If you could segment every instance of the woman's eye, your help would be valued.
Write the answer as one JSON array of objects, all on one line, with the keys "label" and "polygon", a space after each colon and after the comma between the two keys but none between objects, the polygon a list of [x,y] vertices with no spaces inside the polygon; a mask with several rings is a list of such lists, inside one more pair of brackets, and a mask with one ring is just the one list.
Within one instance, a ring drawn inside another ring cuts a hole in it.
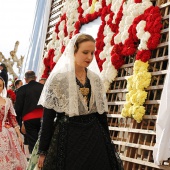
[{"label": "woman's eye", "polygon": [[84,54],[88,54],[88,52],[83,52]]}]

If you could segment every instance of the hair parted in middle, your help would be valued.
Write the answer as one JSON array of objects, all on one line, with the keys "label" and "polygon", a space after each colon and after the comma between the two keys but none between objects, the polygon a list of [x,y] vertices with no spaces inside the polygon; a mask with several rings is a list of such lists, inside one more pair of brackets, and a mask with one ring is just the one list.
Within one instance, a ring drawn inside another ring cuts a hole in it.
[{"label": "hair parted in middle", "polygon": [[74,52],[75,54],[78,50],[79,49],[79,45],[84,42],[90,41],[95,43],[95,40],[91,35],[87,34],[82,34],[80,35],[79,35],[75,43],[74,48]]}]

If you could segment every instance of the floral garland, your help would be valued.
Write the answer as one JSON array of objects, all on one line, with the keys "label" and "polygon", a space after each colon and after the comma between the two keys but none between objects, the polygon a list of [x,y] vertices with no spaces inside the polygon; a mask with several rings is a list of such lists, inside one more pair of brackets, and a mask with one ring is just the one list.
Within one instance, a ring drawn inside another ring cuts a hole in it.
[{"label": "floral garland", "polygon": [[123,109],[122,110],[122,116],[127,117],[133,117],[139,124],[142,120],[142,118],[145,113],[145,108],[143,105],[147,97],[147,92],[144,90],[150,85],[151,77],[151,73],[148,72],[148,65],[149,67],[148,60],[149,60],[151,56],[151,51],[149,50],[152,50],[156,48],[159,42],[160,36],[160,31],[162,27],[161,20],[160,12],[158,7],[154,7],[152,6],[146,10],[143,15],[140,16],[140,18],[136,18],[133,22],[138,23],[136,27],[137,31],[137,37],[141,39],[141,43],[138,48],[139,49],[136,56],[136,61],[135,61],[133,70],[134,74],[127,79],[127,88],[129,92],[126,95],[126,102]]},{"label": "floral garland", "polygon": [[[42,77],[47,78],[51,71],[63,52],[70,38],[75,34],[79,33],[81,26],[90,22],[99,17],[101,17],[102,23],[99,28],[96,40],[96,47],[95,56],[99,67],[101,71],[101,77],[104,83],[106,91],[109,89],[110,85],[117,75],[119,69],[124,63],[126,57],[131,56],[136,54],[136,60],[140,60],[143,62],[147,62],[151,55],[150,51],[156,48],[159,42],[160,33],[161,25],[161,16],[158,7],[154,7],[150,1],[146,0],[117,0],[113,1],[109,0],[75,0],[73,4],[73,0],[67,0],[64,5],[63,9],[61,11],[61,18],[57,23],[50,42],[47,47],[48,52],[45,55],[43,63],[42,72]],[[127,114],[124,109],[121,114],[126,117],[130,115],[129,113]],[[135,81],[138,74],[134,74],[133,81]],[[144,72],[147,72],[146,68]],[[130,116],[134,115],[134,111],[132,115]]]}]

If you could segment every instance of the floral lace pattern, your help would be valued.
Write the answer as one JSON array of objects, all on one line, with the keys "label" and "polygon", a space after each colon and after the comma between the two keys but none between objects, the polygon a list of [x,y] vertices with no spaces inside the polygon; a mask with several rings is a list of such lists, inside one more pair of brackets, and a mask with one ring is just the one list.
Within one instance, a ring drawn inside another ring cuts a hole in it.
[{"label": "floral lace pattern", "polygon": [[14,127],[15,127],[19,124],[18,123],[16,119],[16,116],[12,115],[11,111],[9,109],[8,113],[7,118],[9,122],[9,124],[13,126]]},{"label": "floral lace pattern", "polygon": [[[89,109],[84,104],[83,96],[80,94],[79,90],[79,86],[75,85],[75,89],[74,86],[74,82],[73,85],[72,85],[68,83],[71,75],[71,73],[60,73],[54,76],[49,86],[46,90],[46,92],[44,98],[43,106],[49,109],[53,109],[57,112],[63,112],[70,117],[75,116],[97,112],[101,114],[108,110],[107,107],[106,98],[103,86],[101,80],[96,74],[89,70],[87,72],[87,77],[89,78],[92,90],[91,89],[92,92],[90,101],[90,105]],[[78,106],[78,110],[76,109]]]}]

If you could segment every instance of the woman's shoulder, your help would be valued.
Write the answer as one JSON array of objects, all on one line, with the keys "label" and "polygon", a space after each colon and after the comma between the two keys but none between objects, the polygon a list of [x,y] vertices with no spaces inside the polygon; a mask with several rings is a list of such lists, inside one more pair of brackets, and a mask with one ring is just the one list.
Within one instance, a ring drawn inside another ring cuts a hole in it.
[{"label": "woman's shoulder", "polygon": [[100,76],[94,72],[88,69],[87,74],[91,77],[95,78],[96,79],[100,79]]},{"label": "woman's shoulder", "polygon": [[68,73],[64,72],[65,73],[59,73],[51,75],[52,77],[51,78],[51,82],[57,84],[62,83],[66,83],[66,82],[68,79]]},{"label": "woman's shoulder", "polygon": [[12,103],[12,100],[8,97],[3,97],[7,104],[8,103]]},{"label": "woman's shoulder", "polygon": [[58,74],[53,73],[52,78],[52,79],[56,79],[61,80],[66,78],[67,77],[67,73],[65,72],[63,73],[56,73]]}]

